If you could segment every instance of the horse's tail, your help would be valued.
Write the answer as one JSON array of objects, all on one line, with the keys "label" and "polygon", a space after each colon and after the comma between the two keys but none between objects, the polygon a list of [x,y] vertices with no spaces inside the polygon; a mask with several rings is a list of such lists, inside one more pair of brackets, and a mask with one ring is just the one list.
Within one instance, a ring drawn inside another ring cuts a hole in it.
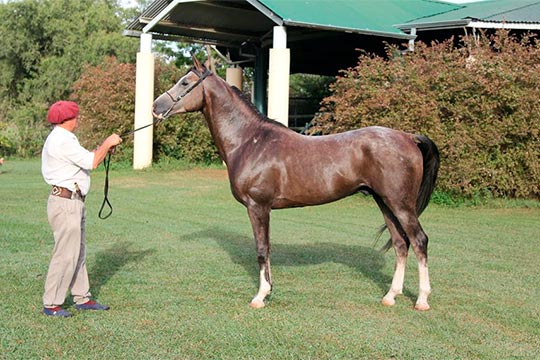
[{"label": "horse's tail", "polygon": [[417,215],[419,215],[424,211],[428,204],[435,187],[440,161],[438,148],[432,140],[425,136],[421,135],[416,135],[417,145],[421,151],[423,156],[423,174],[421,186],[416,205]]},{"label": "horse's tail", "polygon": [[[427,137],[423,135],[414,135],[414,139],[423,156],[423,173],[421,185],[416,204],[416,210],[418,217],[425,210],[430,200],[435,187],[440,161],[439,152],[435,143]],[[391,239],[382,247],[381,251],[388,251],[392,246],[392,241]],[[386,229],[386,225],[384,224],[378,232],[378,239]]]}]

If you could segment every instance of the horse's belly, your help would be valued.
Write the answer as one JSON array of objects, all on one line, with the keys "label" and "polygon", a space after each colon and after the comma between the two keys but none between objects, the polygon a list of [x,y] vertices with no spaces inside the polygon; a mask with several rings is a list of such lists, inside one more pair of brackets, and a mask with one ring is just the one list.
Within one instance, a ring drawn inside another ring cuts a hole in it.
[{"label": "horse's belly", "polygon": [[332,202],[356,193],[362,185],[358,180],[354,181],[350,181],[337,175],[330,178],[314,178],[314,179],[292,182],[285,182],[282,186],[280,193],[276,196],[272,204],[272,208],[281,208],[307,206],[318,205]]}]

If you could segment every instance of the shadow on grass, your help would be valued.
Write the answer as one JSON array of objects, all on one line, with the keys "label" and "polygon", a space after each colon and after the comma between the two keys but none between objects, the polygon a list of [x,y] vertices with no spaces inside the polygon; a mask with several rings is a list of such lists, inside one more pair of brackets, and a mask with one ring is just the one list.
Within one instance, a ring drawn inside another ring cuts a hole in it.
[{"label": "shadow on grass", "polygon": [[91,290],[93,297],[98,297],[101,287],[105,285],[115,273],[127,264],[131,262],[135,262],[139,261],[145,257],[154,253],[156,251],[151,249],[147,250],[130,250],[131,243],[127,242],[121,242],[113,245],[111,248],[98,252],[95,256],[95,263],[92,267],[92,271],[89,275],[91,286]]},{"label": "shadow on grass", "polygon": [[[298,266],[315,265],[330,262],[343,264],[357,271],[369,279],[381,289],[381,298],[390,288],[393,274],[389,275],[382,273],[382,269],[385,263],[385,259],[382,252],[372,247],[347,245],[336,243],[325,242],[312,244],[294,245],[280,243],[272,246],[271,262],[273,266]],[[254,239],[219,228],[215,227],[189,235],[188,239],[209,238],[214,239],[228,254],[233,262],[242,266],[251,275],[254,285],[258,287],[259,276]],[[416,299],[416,295],[405,289],[403,295],[413,303]]]}]

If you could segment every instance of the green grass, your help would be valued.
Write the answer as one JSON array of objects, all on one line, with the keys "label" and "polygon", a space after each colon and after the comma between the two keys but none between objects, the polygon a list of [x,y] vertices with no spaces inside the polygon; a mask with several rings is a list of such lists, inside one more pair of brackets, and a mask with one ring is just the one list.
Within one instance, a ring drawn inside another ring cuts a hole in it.
[{"label": "green grass", "polygon": [[[46,216],[46,200],[49,189],[41,178],[39,161],[8,161],[0,170],[0,339],[0,359],[77,358],[90,359],[531,359],[540,357],[540,236],[540,207],[511,205],[464,207],[430,205],[421,219],[430,237],[429,257],[433,292],[429,300],[433,310],[423,313],[412,311],[418,284],[415,257],[410,255],[403,294],[393,308],[384,308],[378,303],[390,285],[394,262],[393,251],[383,254],[377,251],[383,242],[374,246],[374,236],[383,219],[372,200],[359,195],[325,206],[273,211],[272,230],[274,291],[265,309],[253,310],[247,305],[257,290],[258,270],[251,230],[245,209],[232,198],[224,169],[156,169],[136,172],[122,167],[111,172],[110,197],[115,212],[104,222],[97,217],[102,198],[104,173],[101,169],[93,173],[92,191],[87,201],[88,221],[88,266],[92,290],[98,300],[111,306],[111,311],[98,313],[76,313],[69,319],[48,318],[40,313],[42,290],[53,242]],[[69,300],[67,310],[76,312]]]}]

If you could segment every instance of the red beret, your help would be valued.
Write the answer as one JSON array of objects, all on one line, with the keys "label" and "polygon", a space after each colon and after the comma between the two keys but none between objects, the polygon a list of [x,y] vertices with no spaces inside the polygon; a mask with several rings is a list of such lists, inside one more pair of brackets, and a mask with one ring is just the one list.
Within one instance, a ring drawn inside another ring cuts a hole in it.
[{"label": "red beret", "polygon": [[48,122],[54,124],[58,124],[63,122],[74,118],[78,116],[79,112],[79,107],[75,102],[69,101],[58,101],[52,105],[49,109],[47,118]]}]

